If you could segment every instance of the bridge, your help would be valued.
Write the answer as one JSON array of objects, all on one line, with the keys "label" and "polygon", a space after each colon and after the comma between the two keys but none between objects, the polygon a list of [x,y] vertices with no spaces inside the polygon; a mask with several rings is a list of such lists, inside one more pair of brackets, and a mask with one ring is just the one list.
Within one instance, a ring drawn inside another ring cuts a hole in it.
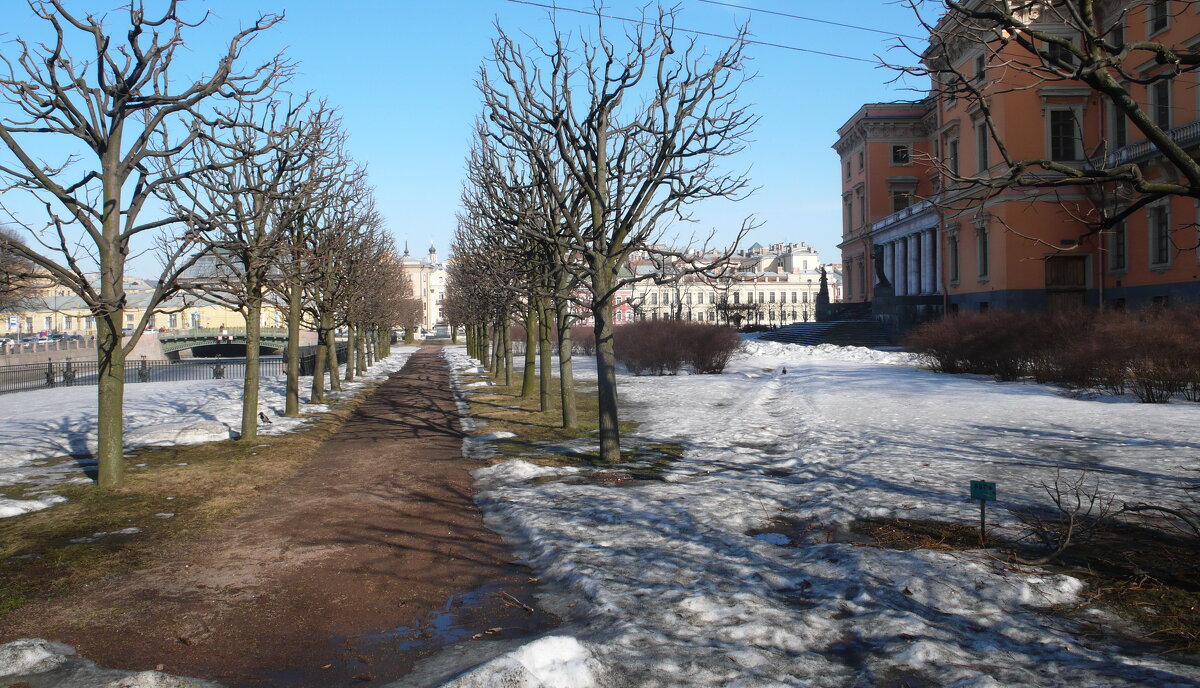
[{"label": "bridge", "polygon": [[[158,339],[164,354],[174,354],[183,350],[193,350],[205,347],[240,347],[244,350],[246,342],[246,328],[194,328],[185,330],[162,332],[158,333]],[[287,328],[264,328],[260,329],[260,348],[270,350],[286,348],[287,343]]]}]

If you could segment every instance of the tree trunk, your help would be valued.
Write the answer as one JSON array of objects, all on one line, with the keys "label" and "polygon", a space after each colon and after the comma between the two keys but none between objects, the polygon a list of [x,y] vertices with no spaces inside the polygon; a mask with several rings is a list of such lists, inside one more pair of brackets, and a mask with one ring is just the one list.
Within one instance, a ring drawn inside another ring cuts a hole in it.
[{"label": "tree trunk", "polygon": [[347,324],[347,359],[346,370],[344,376],[344,380],[348,382],[353,380],[355,375],[355,369],[358,362],[358,357],[361,353],[358,346],[358,342],[357,333],[358,327],[353,324]]},{"label": "tree trunk", "polygon": [[356,365],[359,375],[364,374],[374,362],[370,360],[369,353],[370,341],[371,337],[367,336],[370,330],[365,334],[360,327],[357,333],[357,345],[356,349],[357,353]]},{"label": "tree trunk", "polygon": [[455,323],[450,323],[451,343],[456,344],[458,343],[457,326]]},{"label": "tree trunk", "polygon": [[539,396],[539,407],[542,412],[549,411],[551,404],[551,389],[553,381],[552,364],[552,324],[547,299],[539,297],[538,301],[539,315],[539,361],[540,373]]},{"label": "tree trunk", "polygon": [[614,272],[608,264],[596,265],[592,277],[592,292],[599,301],[593,303],[594,330],[596,342],[596,353],[598,392],[598,411],[600,450],[600,461],[612,463],[620,463],[620,444],[617,388],[615,370],[615,354],[613,338],[613,303],[610,295],[615,277]]},{"label": "tree trunk", "polygon": [[326,348],[329,359],[328,364],[330,380],[330,391],[340,391],[342,389],[339,378],[339,365],[335,334],[332,324],[326,331],[327,344]]},{"label": "tree trunk", "polygon": [[123,403],[125,356],[121,339],[125,300],[123,281],[126,254],[120,238],[121,226],[121,184],[115,172],[120,151],[121,131],[119,127],[110,134],[110,142],[115,148],[103,154],[103,211],[102,222],[103,242],[98,242],[99,256],[101,303],[113,311],[97,314],[97,352],[98,370],[97,393],[97,475],[100,488],[120,487],[124,478],[123,426]]},{"label": "tree trunk", "polygon": [[513,365],[514,361],[513,348],[511,333],[511,327],[508,317],[506,317],[503,324],[504,358],[504,386],[511,386],[513,383]]},{"label": "tree trunk", "polygon": [[245,323],[246,329],[246,346],[240,440],[251,440],[257,437],[258,428],[260,365],[261,320],[262,290],[261,285],[253,275],[247,275]]},{"label": "tree trunk", "polygon": [[303,289],[299,278],[293,277],[289,285],[287,326],[288,332],[288,342],[286,352],[286,363],[287,373],[285,397],[285,417],[299,417],[300,413],[299,393],[300,359],[300,332],[301,326]]},{"label": "tree trunk", "polygon": [[559,364],[560,398],[562,413],[562,428],[571,429],[578,427],[578,418],[573,378],[573,359],[569,305],[567,298],[556,298],[556,317],[559,340]]},{"label": "tree trunk", "polygon": [[536,393],[537,383],[536,359],[537,353],[537,333],[538,321],[536,303],[535,299],[529,298],[525,327],[525,355],[522,387],[520,397],[525,398],[531,398]]},{"label": "tree trunk", "polygon": [[123,309],[110,313],[96,316],[97,335],[98,379],[97,391],[98,399],[97,427],[98,443],[97,451],[98,469],[98,484],[103,488],[113,488],[122,485],[124,474],[123,438],[123,397],[125,361],[121,340]]},{"label": "tree trunk", "polygon": [[327,345],[326,331],[323,326],[323,321],[319,320],[317,330],[317,344],[315,352],[313,375],[310,398],[311,403],[324,403],[324,379],[326,363],[328,357],[326,349]]}]

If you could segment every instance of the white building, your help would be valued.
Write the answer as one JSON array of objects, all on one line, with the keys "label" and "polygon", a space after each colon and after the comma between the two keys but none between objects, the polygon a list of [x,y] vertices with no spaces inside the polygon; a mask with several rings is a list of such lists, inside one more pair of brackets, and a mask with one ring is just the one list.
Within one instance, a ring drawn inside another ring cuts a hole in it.
[{"label": "white building", "polygon": [[442,309],[444,305],[447,277],[447,265],[439,261],[435,246],[431,243],[426,258],[416,259],[410,253],[406,244],[404,253],[401,258],[401,268],[412,281],[414,297],[420,300],[422,307],[421,326],[429,331],[439,324],[446,324]]}]

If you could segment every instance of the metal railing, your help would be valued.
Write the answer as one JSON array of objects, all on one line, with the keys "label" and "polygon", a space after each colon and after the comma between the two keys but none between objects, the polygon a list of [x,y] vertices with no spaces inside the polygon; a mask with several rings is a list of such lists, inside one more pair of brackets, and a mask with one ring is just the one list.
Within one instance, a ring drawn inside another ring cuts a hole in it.
[{"label": "metal railing", "polygon": [[[66,360],[35,364],[0,366],[0,394],[50,388],[96,385],[99,377],[99,365],[97,361],[76,361]],[[124,373],[125,383],[193,381],[204,380],[239,379],[245,376],[245,359],[196,359],[183,361],[149,360],[127,361]],[[260,373],[263,378],[283,375],[286,371],[284,359],[272,358],[260,359]]]},{"label": "metal railing", "polygon": [[[1106,164],[1110,167],[1140,160],[1157,154],[1157,149],[1151,141],[1140,141],[1115,150],[1107,156]],[[1200,141],[1200,121],[1195,121],[1169,130],[1164,133],[1179,145],[1186,147]]]}]

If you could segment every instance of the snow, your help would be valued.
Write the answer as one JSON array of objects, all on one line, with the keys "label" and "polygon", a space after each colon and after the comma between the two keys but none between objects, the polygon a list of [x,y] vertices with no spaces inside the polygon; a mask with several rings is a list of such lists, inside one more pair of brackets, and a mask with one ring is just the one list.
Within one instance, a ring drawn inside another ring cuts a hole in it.
[{"label": "snow", "polygon": [[[545,586],[540,603],[566,620],[552,637],[573,638],[586,653],[589,679],[600,685],[695,686],[832,686],[909,684],[959,686],[1200,686],[1200,669],[1084,634],[1075,621],[1048,612],[1053,606],[1081,603],[1082,582],[1070,576],[1010,564],[986,551],[893,551],[839,542],[852,521],[865,517],[931,518],[977,524],[979,504],[967,499],[969,480],[995,480],[1000,500],[988,512],[990,529],[1011,531],[1018,523],[1008,509],[1046,502],[1041,484],[1082,474],[1118,501],[1182,504],[1197,478],[1200,446],[1194,439],[1196,404],[1140,405],[1109,397],[1073,398],[1052,387],[937,374],[917,368],[908,353],[847,347],[806,347],[751,340],[722,376],[620,377],[623,413],[642,422],[631,442],[680,442],[686,454],[657,481],[620,485],[544,479],[581,473],[580,467],[546,467],[518,459],[475,470],[476,496],[489,524],[511,543]],[[475,669],[467,686],[490,685],[541,685],[517,672],[512,653]],[[525,648],[551,666],[571,667],[577,654],[536,644]],[[781,520],[806,525],[807,539],[770,530]],[[444,354],[460,374],[478,364],[450,349]],[[595,378],[589,359],[579,358],[578,379]],[[470,453],[487,449],[477,436],[463,443]]]},{"label": "snow", "polygon": [[36,511],[67,501],[65,497],[58,495],[47,495],[31,499],[13,499],[0,497],[0,518],[6,518]]},{"label": "snow", "polygon": [[[94,387],[70,387],[0,395],[0,448],[0,487],[25,484],[34,491],[69,482],[90,482],[84,473],[95,466],[95,459],[89,458],[96,448],[96,392]],[[240,425],[242,380],[238,379],[128,384],[125,388],[124,419],[126,448],[200,443],[237,437]],[[264,378],[260,385],[260,407],[271,419],[271,424],[260,424],[259,434],[274,435],[288,433],[309,423],[313,414],[329,410],[327,405],[301,403],[302,418],[284,418],[285,377]],[[342,392],[325,392],[328,398],[339,399],[356,395],[369,384],[401,369],[416,347],[396,347],[388,358],[379,360],[364,375],[343,384]],[[0,497],[0,517],[14,516],[48,507],[64,499],[55,495],[45,495],[32,499],[12,499]],[[301,377],[300,386],[302,398],[311,387],[311,377]]]},{"label": "snow", "polygon": [[593,688],[604,685],[602,681],[603,669],[586,646],[573,637],[548,636],[529,643],[443,685],[443,688]]},{"label": "snow", "polygon": [[0,646],[0,678],[47,672],[60,666],[65,660],[66,656],[74,653],[74,649],[64,644],[40,639],[21,639]]},{"label": "snow", "polygon": [[77,657],[73,647],[61,643],[38,639],[22,639],[0,645],[0,679],[5,679],[5,684],[10,683],[9,679],[31,679],[27,681],[18,681],[13,685],[57,686],[64,688],[219,688],[218,684],[203,680],[175,676],[155,671],[134,672],[100,668],[91,661]]}]

